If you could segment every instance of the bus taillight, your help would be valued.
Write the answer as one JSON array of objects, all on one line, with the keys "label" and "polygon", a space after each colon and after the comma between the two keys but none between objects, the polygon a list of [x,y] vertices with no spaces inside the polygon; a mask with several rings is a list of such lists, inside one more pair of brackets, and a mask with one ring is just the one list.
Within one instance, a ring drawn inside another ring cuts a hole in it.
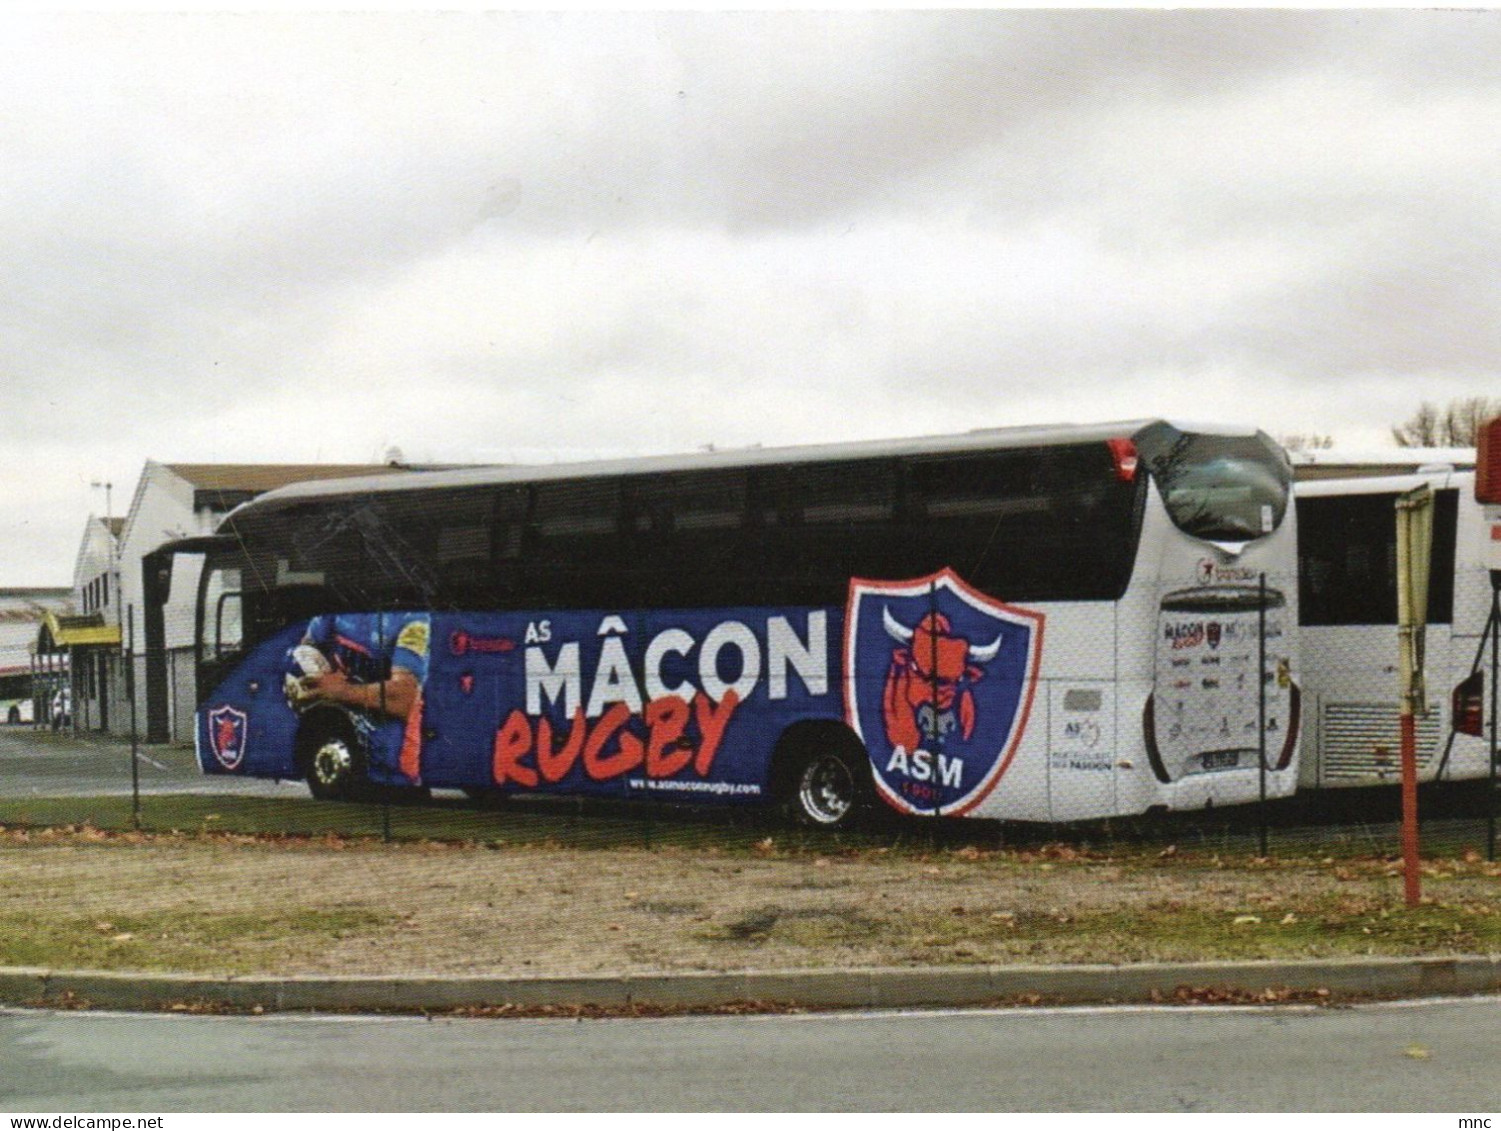
[{"label": "bus taillight", "polygon": [[1483,672],[1476,671],[1455,687],[1451,695],[1452,727],[1456,733],[1479,737],[1483,737],[1484,717],[1484,683]]},{"label": "bus taillight", "polygon": [[1135,443],[1130,438],[1114,438],[1106,441],[1112,457],[1116,476],[1119,481],[1128,483],[1135,480],[1139,459]]}]

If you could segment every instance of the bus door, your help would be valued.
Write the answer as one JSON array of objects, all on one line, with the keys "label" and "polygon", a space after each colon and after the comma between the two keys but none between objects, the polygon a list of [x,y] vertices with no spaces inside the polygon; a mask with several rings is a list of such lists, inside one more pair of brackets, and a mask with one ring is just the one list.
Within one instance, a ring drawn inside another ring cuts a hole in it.
[{"label": "bus door", "polygon": [[[192,596],[194,576],[204,555],[234,546],[232,539],[215,536],[203,536],[167,543],[143,557],[143,589],[144,605],[139,632],[143,643],[146,719],[146,741],[165,742],[171,738],[170,707],[172,694],[167,656],[168,646],[194,639],[187,634],[194,617],[190,604],[181,598]],[[196,674],[195,692],[200,695],[211,686],[200,669]],[[128,678],[133,681],[134,673],[128,669]]]},{"label": "bus door", "polygon": [[245,640],[244,577],[239,558],[221,559],[208,561],[200,580],[201,599],[198,610],[197,665],[200,693],[205,693],[219,686],[243,657]]}]

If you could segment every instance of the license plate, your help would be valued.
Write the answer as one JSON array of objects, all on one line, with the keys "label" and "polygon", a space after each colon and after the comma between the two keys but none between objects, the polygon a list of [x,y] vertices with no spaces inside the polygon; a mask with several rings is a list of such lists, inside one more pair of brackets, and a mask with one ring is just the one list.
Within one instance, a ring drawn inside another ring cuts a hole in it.
[{"label": "license plate", "polygon": [[1201,764],[1204,770],[1216,770],[1236,767],[1239,763],[1239,752],[1234,750],[1209,751],[1201,755]]}]

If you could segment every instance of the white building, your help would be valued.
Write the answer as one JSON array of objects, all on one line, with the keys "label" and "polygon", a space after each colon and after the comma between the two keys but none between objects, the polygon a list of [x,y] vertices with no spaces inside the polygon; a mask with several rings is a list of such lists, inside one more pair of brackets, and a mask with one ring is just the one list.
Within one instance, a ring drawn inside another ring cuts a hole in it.
[{"label": "white building", "polygon": [[[45,704],[32,704],[33,696],[50,699],[51,690],[35,677],[38,670],[35,655],[40,630],[49,615],[65,615],[71,612],[71,591],[59,588],[0,588],[0,723],[45,718]],[[63,678],[61,667],[54,669],[52,678]],[[33,706],[43,707],[40,713],[33,715]]]},{"label": "white building", "polygon": [[148,623],[142,559],[168,541],[212,533],[228,510],[267,490],[299,481],[375,474],[398,469],[387,465],[166,464],[147,460],[125,516],[117,523],[90,517],[75,567],[74,596],[78,610],[120,630],[120,648],[100,663],[93,687],[108,701],[95,704],[90,725],[127,735],[132,724],[121,653],[134,659],[135,722],[146,741],[191,741],[196,692],[192,659],[197,574],[192,558],[179,558],[158,630]]}]

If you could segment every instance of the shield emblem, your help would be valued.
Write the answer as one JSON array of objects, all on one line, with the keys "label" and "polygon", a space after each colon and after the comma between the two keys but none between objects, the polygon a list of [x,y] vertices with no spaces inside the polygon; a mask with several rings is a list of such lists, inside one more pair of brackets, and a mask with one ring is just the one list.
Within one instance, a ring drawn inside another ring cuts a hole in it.
[{"label": "shield emblem", "polygon": [[224,769],[233,771],[238,768],[243,760],[248,730],[248,717],[245,712],[229,705],[223,705],[209,712],[207,716],[207,723],[209,746],[215,758]]},{"label": "shield emblem", "polygon": [[1026,728],[1037,681],[1045,618],[1043,613],[1009,605],[976,590],[949,568],[927,577],[903,581],[851,580],[845,621],[844,668],[846,720],[863,741],[871,757],[874,782],[883,799],[902,812],[920,815],[959,815],[974,809],[993,791],[1013,759]]}]

